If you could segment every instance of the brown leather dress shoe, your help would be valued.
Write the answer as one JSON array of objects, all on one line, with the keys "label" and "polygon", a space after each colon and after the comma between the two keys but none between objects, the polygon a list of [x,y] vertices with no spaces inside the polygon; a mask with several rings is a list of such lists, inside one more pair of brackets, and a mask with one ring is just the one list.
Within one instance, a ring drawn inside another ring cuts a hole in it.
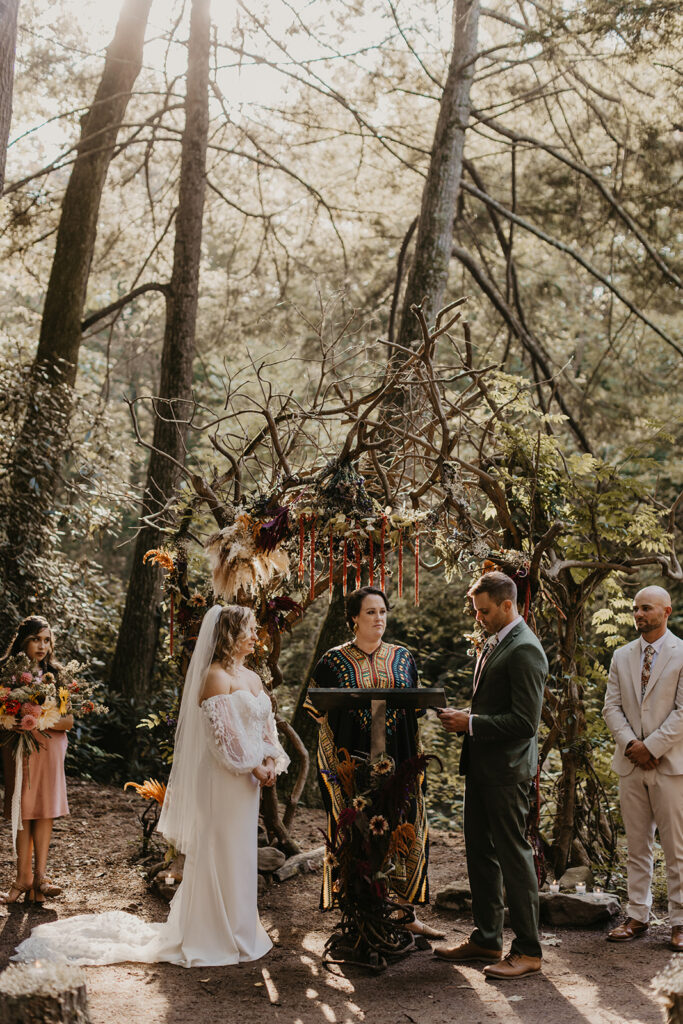
[{"label": "brown leather dress shoe", "polygon": [[485,967],[483,972],[487,978],[504,980],[522,978],[541,971],[542,961],[541,957],[536,957],[510,952],[500,963]]},{"label": "brown leather dress shoe", "polygon": [[671,940],[669,944],[671,949],[677,952],[683,952],[683,925],[672,926],[671,935]]},{"label": "brown leather dress shoe", "polygon": [[469,940],[456,946],[436,945],[432,948],[435,956],[453,962],[482,961],[489,963],[496,963],[502,959],[502,951],[482,947]]},{"label": "brown leather dress shoe", "polygon": [[647,930],[649,926],[647,923],[641,922],[629,917],[626,921],[609,932],[607,936],[607,941],[616,942],[623,942],[630,941],[644,934]]}]

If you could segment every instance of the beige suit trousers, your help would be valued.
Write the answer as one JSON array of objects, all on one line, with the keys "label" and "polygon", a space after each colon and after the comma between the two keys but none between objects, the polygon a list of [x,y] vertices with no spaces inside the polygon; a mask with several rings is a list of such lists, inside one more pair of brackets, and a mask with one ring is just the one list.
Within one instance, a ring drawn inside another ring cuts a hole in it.
[{"label": "beige suit trousers", "polygon": [[659,829],[659,838],[666,862],[670,926],[683,925],[683,775],[665,775],[655,769],[647,771],[637,768],[629,774],[620,778],[619,786],[621,809],[626,832],[628,853],[628,915],[639,922],[648,922],[652,898],[651,887],[653,868],[653,848],[655,829]]}]

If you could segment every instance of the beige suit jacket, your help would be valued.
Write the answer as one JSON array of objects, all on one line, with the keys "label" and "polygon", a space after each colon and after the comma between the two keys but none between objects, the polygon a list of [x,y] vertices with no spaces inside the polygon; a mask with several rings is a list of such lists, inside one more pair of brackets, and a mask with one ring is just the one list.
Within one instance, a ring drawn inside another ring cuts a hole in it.
[{"label": "beige suit jacket", "polygon": [[649,682],[641,703],[641,647],[639,638],[615,651],[610,668],[603,714],[606,724],[616,743],[612,767],[618,775],[625,776],[635,770],[635,766],[625,755],[625,748],[629,742],[636,739],[644,741],[653,756],[661,759],[657,771],[667,775],[683,775],[683,641],[667,630],[661,650],[657,657]]}]

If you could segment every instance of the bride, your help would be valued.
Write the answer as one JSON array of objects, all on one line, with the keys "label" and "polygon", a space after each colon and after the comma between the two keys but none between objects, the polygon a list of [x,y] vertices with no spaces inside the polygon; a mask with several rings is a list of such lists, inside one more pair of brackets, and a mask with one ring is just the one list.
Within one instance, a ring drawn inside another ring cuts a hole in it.
[{"label": "bride", "polygon": [[151,924],[121,911],[82,915],[40,925],[18,948],[14,960],[59,959],[86,966],[122,962],[169,962],[186,967],[219,966],[257,960],[273,946],[259,919],[257,908],[257,827],[260,786],[272,786],[278,773],[285,771],[290,761],[279,742],[270,700],[257,674],[246,667],[243,660],[255,649],[256,621],[249,607],[215,605],[205,615],[186,678],[176,734],[173,765],[157,830],[186,857],[184,875],[165,923]]}]

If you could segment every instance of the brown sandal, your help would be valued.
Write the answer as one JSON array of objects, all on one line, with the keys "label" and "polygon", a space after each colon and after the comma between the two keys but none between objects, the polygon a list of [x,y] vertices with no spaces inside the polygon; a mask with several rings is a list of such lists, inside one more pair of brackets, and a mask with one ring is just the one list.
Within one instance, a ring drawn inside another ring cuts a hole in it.
[{"label": "brown sandal", "polygon": [[26,894],[26,901],[28,902],[31,898],[30,894],[32,890],[30,886],[21,886],[14,882],[7,893],[0,894],[0,902],[9,905],[17,903],[22,895]]},{"label": "brown sandal", "polygon": [[38,891],[45,897],[55,897],[61,895],[63,891],[62,887],[52,883],[50,879],[46,876],[38,879],[34,876],[32,891]]}]

